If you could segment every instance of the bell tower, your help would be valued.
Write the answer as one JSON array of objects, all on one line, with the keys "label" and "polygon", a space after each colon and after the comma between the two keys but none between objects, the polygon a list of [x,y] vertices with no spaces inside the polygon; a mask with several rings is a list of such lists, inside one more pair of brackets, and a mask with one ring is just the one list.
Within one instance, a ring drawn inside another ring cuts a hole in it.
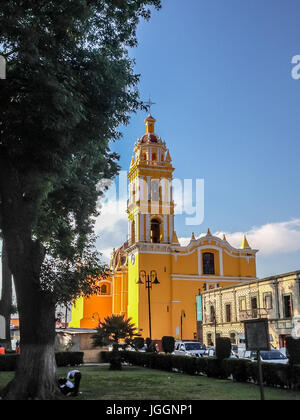
[{"label": "bell tower", "polygon": [[129,198],[127,211],[128,215],[128,232],[130,245],[138,243],[167,244],[172,244],[174,229],[174,205],[172,193],[172,178],[174,169],[172,166],[170,154],[165,143],[155,132],[155,126],[156,120],[150,115],[145,119],[146,130],[145,135],[136,142],[128,176],[129,182]]}]

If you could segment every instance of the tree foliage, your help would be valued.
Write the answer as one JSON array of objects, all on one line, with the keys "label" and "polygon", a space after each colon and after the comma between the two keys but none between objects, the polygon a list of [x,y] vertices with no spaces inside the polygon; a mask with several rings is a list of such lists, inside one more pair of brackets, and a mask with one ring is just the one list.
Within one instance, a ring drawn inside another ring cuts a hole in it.
[{"label": "tree foliage", "polygon": [[134,72],[134,61],[129,57],[128,48],[137,45],[136,31],[139,20],[150,17],[149,6],[160,7],[160,0],[11,0],[0,3],[0,52],[7,60],[7,79],[0,82],[0,230],[6,242],[9,266],[14,276],[20,320],[22,352],[15,379],[4,393],[6,399],[50,399],[56,396],[54,344],[55,336],[55,303],[60,300],[73,299],[81,293],[89,294],[94,286],[93,277],[100,266],[91,243],[97,209],[97,201],[104,191],[99,187],[101,179],[112,179],[119,170],[117,155],[110,150],[110,142],[120,138],[119,125],[128,124],[130,114],[142,106],[137,89],[139,78]]},{"label": "tree foliage", "polygon": [[[22,213],[23,225],[19,227],[23,232],[27,229],[31,239],[46,248],[55,259],[60,258],[67,264],[69,260],[75,260],[90,239],[97,211],[97,201],[103,192],[99,188],[99,181],[104,178],[112,178],[118,171],[118,155],[110,152],[109,141],[120,139],[119,126],[129,122],[129,114],[141,106],[136,88],[139,78],[133,71],[134,62],[129,57],[127,48],[137,45],[136,30],[140,17],[147,19],[151,16],[148,6],[160,7],[160,0],[54,0],[37,2],[33,0],[13,0],[9,2],[2,2],[0,8],[0,53],[7,58],[7,79],[0,82],[0,205],[0,227],[10,236],[14,223],[16,235]],[[15,214],[8,203],[13,203]],[[45,273],[49,274],[48,262]],[[41,260],[45,257],[42,249]]]}]

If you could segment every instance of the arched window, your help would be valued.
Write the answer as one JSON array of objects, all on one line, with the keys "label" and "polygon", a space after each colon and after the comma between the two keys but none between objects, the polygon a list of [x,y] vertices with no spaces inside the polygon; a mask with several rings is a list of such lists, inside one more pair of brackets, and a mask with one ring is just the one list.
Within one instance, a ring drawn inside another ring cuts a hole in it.
[{"label": "arched window", "polygon": [[203,256],[203,274],[206,275],[213,275],[215,274],[215,270],[214,255],[213,253],[204,253]]},{"label": "arched window", "polygon": [[110,285],[106,283],[104,283],[99,286],[100,287],[99,294],[101,296],[105,295],[109,295],[110,293]]},{"label": "arched window", "polygon": [[160,243],[160,235],[161,237],[160,228],[161,224],[159,220],[155,219],[154,218],[151,222],[151,242],[154,243]]},{"label": "arched window", "polygon": [[104,283],[101,287],[101,294],[104,295],[108,294],[107,289],[107,285],[105,284]]}]

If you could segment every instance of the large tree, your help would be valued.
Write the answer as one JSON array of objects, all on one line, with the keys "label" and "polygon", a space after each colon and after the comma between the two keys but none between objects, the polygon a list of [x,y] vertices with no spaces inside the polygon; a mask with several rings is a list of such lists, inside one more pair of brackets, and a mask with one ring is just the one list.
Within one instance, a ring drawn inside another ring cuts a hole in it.
[{"label": "large tree", "polygon": [[6,338],[1,340],[1,344],[5,346],[6,349],[11,350],[11,335],[10,331],[11,317],[12,312],[14,312],[13,305],[13,294],[12,279],[12,275],[11,271],[9,267],[7,254],[6,250],[5,241],[2,241],[1,264],[2,262],[2,281],[1,290],[2,288],[0,303],[0,315],[4,317],[5,321]]},{"label": "large tree", "polygon": [[99,188],[99,180],[113,177],[118,171],[117,156],[110,152],[109,141],[120,139],[119,126],[128,123],[130,114],[140,106],[137,89],[138,78],[133,69],[134,63],[129,57],[127,48],[137,45],[136,30],[140,17],[148,19],[150,15],[149,6],[160,7],[160,0],[11,0],[0,4],[0,53],[7,59],[7,79],[0,82],[0,229],[6,244],[9,265],[14,277],[20,321],[21,345],[21,357],[14,381],[8,386],[4,395],[8,399],[50,399],[56,397],[56,373],[54,352],[55,330],[55,306],[57,301],[75,297],[82,293],[91,293],[95,285],[92,279],[99,266],[97,257],[90,247],[94,220],[97,215],[97,201],[102,192]]}]

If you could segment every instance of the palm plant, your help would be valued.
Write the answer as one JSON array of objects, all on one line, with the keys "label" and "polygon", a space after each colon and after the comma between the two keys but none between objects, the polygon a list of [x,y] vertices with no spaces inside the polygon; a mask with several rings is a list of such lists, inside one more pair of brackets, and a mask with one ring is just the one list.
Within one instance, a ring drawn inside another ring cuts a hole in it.
[{"label": "palm plant", "polygon": [[105,318],[103,322],[100,321],[97,329],[97,333],[93,337],[93,343],[94,347],[104,347],[110,345],[112,345],[113,350],[110,359],[110,370],[122,370],[121,357],[119,350],[122,347],[133,346],[133,340],[141,335],[137,333],[137,329],[133,323],[131,318],[125,319],[124,315],[119,316],[117,315],[113,315],[110,317]]}]

